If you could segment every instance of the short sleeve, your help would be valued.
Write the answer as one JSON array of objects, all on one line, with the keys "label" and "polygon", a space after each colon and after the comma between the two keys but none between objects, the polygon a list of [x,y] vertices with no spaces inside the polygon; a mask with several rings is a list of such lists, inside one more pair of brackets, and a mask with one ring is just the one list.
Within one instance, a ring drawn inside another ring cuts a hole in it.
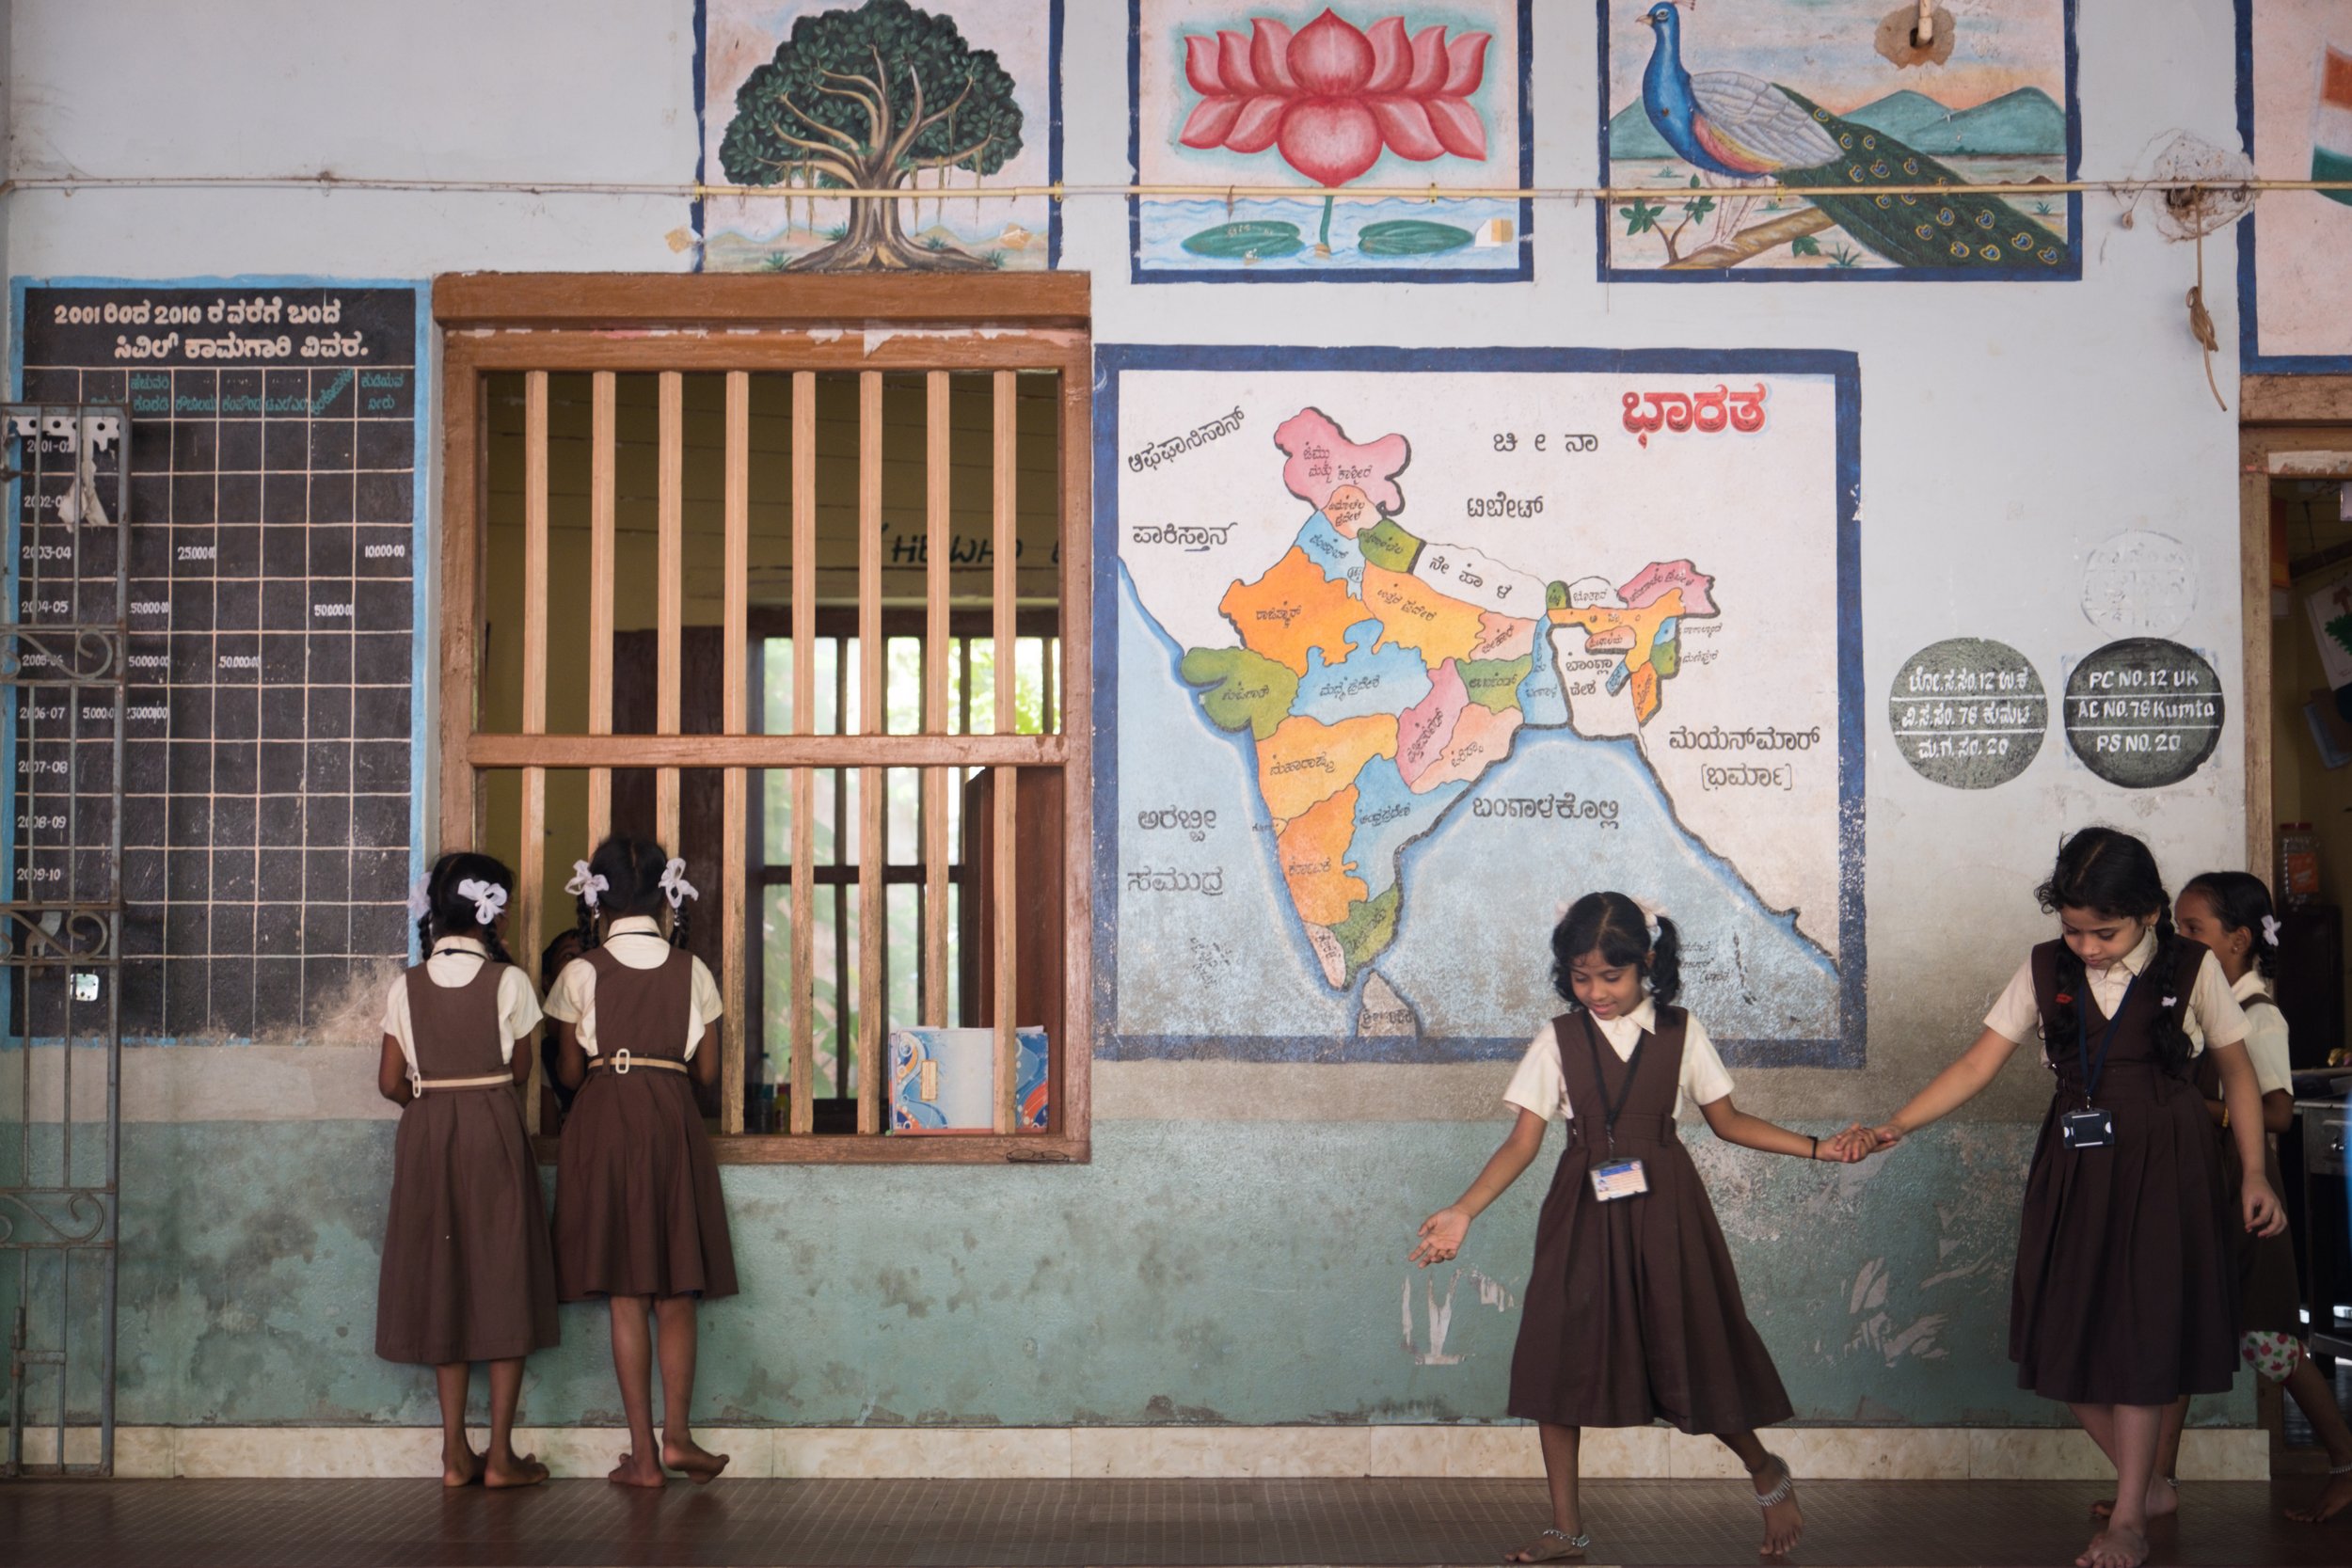
[{"label": "short sleeve", "polygon": [[407,976],[405,971],[393,979],[388,990],[381,1023],[381,1033],[405,1040],[408,1026],[408,1013],[406,991]]},{"label": "short sleeve", "polygon": [[1566,1096],[1555,1031],[1549,1022],[1537,1031],[1502,1096],[1505,1102],[1549,1121],[1574,1115]]},{"label": "short sleeve", "polygon": [[562,1022],[578,1022],[589,1012],[593,1005],[596,978],[595,968],[584,959],[573,959],[559,974],[546,1000],[544,1014]]},{"label": "short sleeve", "polygon": [[712,974],[698,957],[692,961],[692,1005],[702,1023],[706,1025],[723,1016],[723,1007],[719,990]]},{"label": "short sleeve", "polygon": [[2275,1005],[2260,1005],[2241,1009],[2249,1026],[2245,1044],[2255,1073],[2258,1088],[2262,1093],[2293,1092],[2289,1029],[2282,1014]]},{"label": "short sleeve", "polygon": [[2205,1048],[2246,1042],[2249,1033],[2249,1021],[2236,1001],[2215,958],[2209,951],[2201,956],[2188,1003],[2201,1030]]},{"label": "short sleeve", "polygon": [[1695,1017],[1687,1018],[1679,1091],[1692,1105],[1704,1107],[1732,1094],[1734,1084],[1706,1029]]},{"label": "short sleeve", "polygon": [[517,967],[509,964],[501,977],[498,1003],[501,1014],[502,1053],[511,1064],[513,1043],[527,1037],[541,1020],[542,1014],[535,992],[527,975]]},{"label": "short sleeve", "polygon": [[2039,1006],[2035,993],[2031,960],[2029,957],[2017,970],[1983,1021],[1984,1027],[2019,1046],[2037,1040],[2042,1037]]}]

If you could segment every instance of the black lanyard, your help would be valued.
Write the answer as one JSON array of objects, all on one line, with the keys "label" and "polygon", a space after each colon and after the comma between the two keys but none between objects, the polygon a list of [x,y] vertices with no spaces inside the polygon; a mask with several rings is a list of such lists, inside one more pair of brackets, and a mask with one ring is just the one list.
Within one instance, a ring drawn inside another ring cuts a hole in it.
[{"label": "black lanyard", "polygon": [[2078,1058],[2083,1079],[2086,1108],[2092,1104],[2092,1097],[2122,1014],[2127,1009],[2139,976],[2136,974],[2126,987],[2122,999],[2109,1019],[2095,1061],[2090,1054],[2088,1041],[2090,1032],[2088,993],[2090,979],[2087,974],[2075,998],[2078,1016]]},{"label": "black lanyard", "polygon": [[1610,1149],[1613,1152],[1613,1129],[1629,1098],[1647,1038],[1646,1031],[1642,1035],[1625,1064],[1625,1074],[1613,1105],[1610,1102],[1601,1063],[1597,1030],[1588,1010],[1581,1015],[1597,1084],[1603,1101],[1605,1136]]},{"label": "black lanyard", "polygon": [[428,957],[435,958],[445,956],[470,957],[476,958],[478,963],[487,963],[489,959],[486,951],[476,951],[472,949],[450,947],[436,947]]}]

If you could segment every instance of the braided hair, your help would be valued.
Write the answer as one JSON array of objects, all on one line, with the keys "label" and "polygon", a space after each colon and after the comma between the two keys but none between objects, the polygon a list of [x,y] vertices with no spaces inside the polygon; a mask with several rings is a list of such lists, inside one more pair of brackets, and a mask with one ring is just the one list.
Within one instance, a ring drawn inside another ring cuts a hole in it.
[{"label": "braided hair", "polygon": [[[668,852],[656,841],[616,833],[607,837],[596,847],[588,863],[591,878],[603,878],[607,885],[593,907],[584,893],[578,899],[579,932],[584,950],[600,946],[597,915],[615,917],[657,916],[666,900],[660,882],[669,862]],[[687,945],[688,913],[682,903],[674,912],[668,940],[674,947]]]},{"label": "braided hair", "polygon": [[1557,924],[1551,937],[1553,986],[1573,1012],[1581,1008],[1572,990],[1571,967],[1575,960],[1597,952],[1609,966],[1637,968],[1658,1006],[1670,1005],[1679,993],[1679,936],[1672,921],[1660,915],[1655,939],[1650,936],[1648,918],[1632,899],[1620,892],[1601,892],[1585,895],[1575,902]]},{"label": "braided hair", "polygon": [[2266,982],[2277,977],[2277,949],[2266,935],[2265,920],[2276,920],[2270,892],[2259,877],[2239,870],[2202,873],[2185,883],[2181,893],[2196,892],[2204,898],[2221,926],[2229,931],[2245,930],[2250,934],[2249,959],[2253,968]]},{"label": "braided hair", "polygon": [[451,851],[437,859],[426,882],[427,912],[416,920],[421,949],[429,959],[437,936],[469,938],[482,942],[492,961],[502,965],[513,963],[494,925],[485,925],[480,921],[475,900],[458,892],[461,883],[470,879],[494,884],[511,893],[515,879],[508,867],[493,857],[471,851]]},{"label": "braided hair", "polygon": [[[2157,942],[2146,972],[2155,983],[2169,987],[2192,945],[2176,932],[2169,903],[2155,859],[2142,840],[2114,829],[2092,826],[2077,832],[2062,844],[2050,877],[2036,889],[2037,900],[2046,914],[2079,909],[2106,918],[2152,921]],[[2159,1065],[2177,1077],[2185,1073],[2192,1051],[2181,1015],[2187,999],[2185,993],[2158,1014],[2153,1041]],[[2055,1058],[2074,1050],[2080,1032],[2080,1018],[2073,1007],[2058,1007],[2044,1022],[2046,1047]],[[2085,963],[2070,945],[2061,941],[2056,958],[2056,985],[2059,995],[2076,995],[2089,981]]]}]

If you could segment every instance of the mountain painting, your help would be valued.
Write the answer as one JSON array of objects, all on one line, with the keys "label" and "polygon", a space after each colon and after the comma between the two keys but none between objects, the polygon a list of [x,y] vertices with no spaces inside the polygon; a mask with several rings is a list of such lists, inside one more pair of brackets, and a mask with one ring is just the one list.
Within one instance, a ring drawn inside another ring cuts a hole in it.
[{"label": "mountain painting", "polygon": [[2075,279],[2080,274],[2080,198],[2061,188],[2076,172],[2080,136],[2074,81],[2074,0],[1984,0],[1959,18],[1948,57],[1905,65],[1881,52],[1876,27],[1883,6],[1821,5],[1816,0],[1757,0],[1730,13],[1668,0],[1599,0],[1602,182],[1625,194],[1599,209],[1601,277],[1620,281]]}]

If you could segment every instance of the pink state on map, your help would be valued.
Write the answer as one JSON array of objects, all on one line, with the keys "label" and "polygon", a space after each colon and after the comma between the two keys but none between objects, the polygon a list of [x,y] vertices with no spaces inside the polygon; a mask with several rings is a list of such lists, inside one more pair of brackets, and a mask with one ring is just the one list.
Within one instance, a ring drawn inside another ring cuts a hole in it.
[{"label": "pink state on map", "polygon": [[1672,589],[1680,588],[1683,594],[1685,614],[1703,617],[1718,614],[1710,594],[1713,578],[1699,572],[1690,559],[1652,562],[1618,591],[1626,609],[1645,608]]},{"label": "pink state on map", "polygon": [[1470,704],[1466,688],[1454,660],[1446,659],[1433,674],[1430,693],[1400,716],[1396,765],[1408,789],[1422,793],[1420,777],[1441,756],[1458,721]]},{"label": "pink state on map", "polygon": [[1411,783],[1415,793],[1424,793],[1451,783],[1473,781],[1509,753],[1512,739],[1523,718],[1518,707],[1496,711],[1473,704],[1463,710],[1441,755]]},{"label": "pink state on map", "polygon": [[1359,489],[1376,513],[1388,516],[1403,510],[1404,497],[1393,480],[1409,464],[1410,445],[1404,436],[1393,433],[1365,446],[1351,441],[1334,420],[1310,406],[1279,426],[1273,439],[1287,457],[1282,477],[1289,491],[1321,511],[1342,485]]}]

